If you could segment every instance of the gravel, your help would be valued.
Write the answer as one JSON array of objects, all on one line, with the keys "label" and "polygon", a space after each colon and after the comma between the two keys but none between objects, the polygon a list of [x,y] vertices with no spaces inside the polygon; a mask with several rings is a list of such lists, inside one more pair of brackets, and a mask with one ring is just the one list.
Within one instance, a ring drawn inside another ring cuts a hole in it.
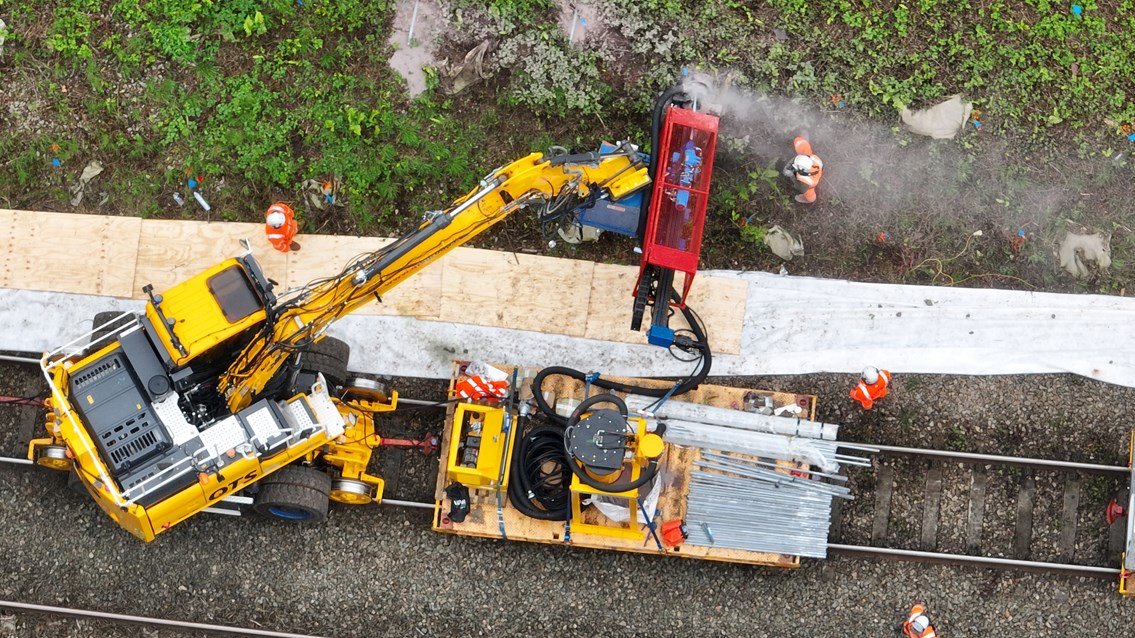
[{"label": "gravel", "polygon": [[[889,636],[913,601],[925,601],[942,635],[985,636],[1018,630],[1036,636],[1085,635],[1088,621],[1101,634],[1127,632],[1135,621],[1135,607],[1116,593],[1113,581],[964,568],[848,559],[806,560],[797,571],[441,535],[429,530],[429,512],[392,508],[333,508],[326,525],[288,528],[265,520],[201,515],[146,545],[121,531],[86,499],[67,490],[61,477],[41,471],[3,468],[0,513],[1,599],[337,636],[624,635]],[[1124,464],[1127,437],[1126,405],[1133,391],[1060,376],[984,378],[899,377],[892,393],[868,414],[854,410],[846,394],[852,381],[838,374],[792,378],[732,379],[733,384],[820,394],[820,419],[844,423],[841,439],[929,447],[951,444],[960,449]],[[1,636],[169,636],[176,635],[20,615],[0,620]],[[435,461],[408,450],[395,463],[404,473],[395,497],[421,499],[429,495]],[[31,422],[28,410],[0,410],[0,441],[5,455],[21,454],[17,432]],[[35,372],[11,366],[0,368],[0,393],[22,393],[37,385]],[[393,381],[406,397],[440,398],[444,383]],[[398,434],[436,430],[439,420],[424,409],[398,425]],[[989,497],[1004,493],[1005,477],[990,476]],[[1008,502],[1015,507],[1015,481]]]}]

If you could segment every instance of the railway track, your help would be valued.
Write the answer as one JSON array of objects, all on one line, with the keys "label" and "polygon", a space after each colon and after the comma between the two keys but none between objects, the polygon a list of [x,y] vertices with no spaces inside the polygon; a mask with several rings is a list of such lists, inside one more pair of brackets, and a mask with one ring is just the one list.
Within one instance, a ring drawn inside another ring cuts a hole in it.
[{"label": "railway track", "polygon": [[[104,626],[108,632],[114,627],[125,629],[140,627],[156,630],[173,631],[193,636],[213,635],[276,638],[318,638],[318,634],[310,634],[271,630],[252,627],[214,624],[51,605],[46,605],[10,600],[0,600],[0,618],[27,618],[24,622],[35,623],[34,617],[48,622],[54,619],[72,619]],[[23,410],[23,418],[17,420],[19,432],[6,432],[2,453],[17,454],[26,446],[27,434],[41,427],[39,409],[26,403],[11,401],[6,406]],[[58,476],[56,472],[37,467],[35,463],[23,457],[2,455],[0,459],[0,467],[13,470],[26,469],[43,472],[45,480]],[[241,507],[240,497],[236,497],[225,507],[210,508],[204,511],[212,514],[239,515],[245,508]],[[384,499],[381,504],[409,508],[433,509],[434,503],[409,500]],[[39,358],[0,355],[0,362],[38,367]],[[402,398],[402,402],[408,405],[428,406],[435,402]],[[395,448],[388,450],[396,465],[402,458],[403,449]],[[38,380],[33,376],[35,389],[26,389],[31,393],[38,392]]]},{"label": "railway track", "polygon": [[[1052,572],[1112,578],[1118,574],[1119,559],[1112,560],[1109,532],[1102,523],[1102,507],[1095,495],[1106,493],[1111,496],[1126,488],[1129,469],[1121,467],[1077,468],[1073,465],[1015,458],[1012,463],[978,455],[963,460],[953,453],[939,453],[882,446],[879,461],[870,471],[852,472],[857,500],[844,508],[843,514],[834,516],[831,553],[859,557],[894,557],[920,561],[960,563],[992,568],[1028,568]],[[0,601],[0,611],[85,618],[108,623],[144,624],[152,620],[168,630],[229,635],[304,635],[189,623],[174,625],[155,619],[108,614],[103,618],[85,615],[91,612]],[[1072,553],[1065,555],[1059,552],[1060,523],[1053,524],[1052,510],[1061,521],[1067,481],[1077,478]],[[1031,524],[1024,559],[1016,552],[1018,499],[1028,477],[1034,482],[1028,503],[1035,525]],[[968,545],[970,497],[974,487],[973,469],[985,474],[983,503],[984,513],[976,533],[977,545]],[[878,505],[884,500],[888,501],[881,534],[873,535]],[[32,465],[23,458],[0,458],[0,466],[25,467]],[[932,516],[935,530],[929,545],[924,544],[923,524]],[[395,449],[385,458],[393,469],[399,466],[403,451]],[[432,503],[384,501],[388,504],[433,508]],[[940,491],[936,497],[924,493],[927,485],[937,481]],[[20,454],[21,445],[4,445],[4,453]],[[883,500],[880,485],[890,483],[890,495]],[[403,483],[420,484],[422,477],[409,475]],[[37,413],[32,429],[41,427]],[[7,392],[15,394],[21,390],[15,387]],[[91,607],[100,604],[78,601]],[[930,470],[938,468],[936,480]],[[412,449],[405,456],[417,457]],[[229,618],[245,618],[240,613]],[[905,492],[917,492],[916,498]]]},{"label": "railway track", "polygon": [[31,614],[59,618],[68,618],[126,626],[143,627],[150,629],[172,630],[190,633],[194,635],[214,635],[265,638],[320,638],[314,635],[241,627],[173,620],[153,617],[147,617],[80,609],[0,600],[0,612]]},{"label": "railway track", "polygon": [[1120,575],[1120,555],[1127,541],[1124,524],[1107,525],[1103,512],[1108,498],[1118,497],[1128,490],[1131,470],[1127,467],[874,445],[879,451],[871,468],[853,469],[850,475],[857,500],[833,512],[830,553],[859,557],[893,558],[932,563],[960,564],[993,568],[1012,568],[1071,575],[1114,578]]}]

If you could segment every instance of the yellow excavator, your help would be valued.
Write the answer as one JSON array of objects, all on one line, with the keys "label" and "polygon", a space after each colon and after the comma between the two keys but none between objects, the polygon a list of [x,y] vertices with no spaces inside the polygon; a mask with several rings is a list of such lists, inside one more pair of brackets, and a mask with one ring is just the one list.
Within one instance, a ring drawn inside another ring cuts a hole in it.
[{"label": "yellow excavator", "polygon": [[352,381],[347,377],[348,346],[325,333],[335,320],[377,299],[408,277],[520,209],[532,209],[543,222],[604,200],[619,201],[650,183],[646,162],[633,145],[625,141],[610,152],[532,154],[491,172],[473,190],[402,237],[348,263],[338,275],[278,294],[248,250],[159,294],[145,286],[149,299],[144,312],[96,318],[94,332],[43,356],[41,366],[50,385],[45,437],[29,442],[28,457],[48,468],[70,471],[109,516],[145,542],[195,514],[232,497],[248,500],[256,512],[284,520],[318,520],[326,516],[330,500],[353,505],[382,500],[383,479],[366,472],[372,450],[382,442],[377,421],[397,407],[398,396],[363,380]]}]

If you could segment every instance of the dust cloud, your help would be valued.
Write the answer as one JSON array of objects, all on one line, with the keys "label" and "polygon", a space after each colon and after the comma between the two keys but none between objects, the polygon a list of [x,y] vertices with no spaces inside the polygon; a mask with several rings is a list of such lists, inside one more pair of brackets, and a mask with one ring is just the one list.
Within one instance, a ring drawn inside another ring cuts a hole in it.
[{"label": "dust cloud", "polygon": [[[792,138],[800,134],[810,141],[816,153],[824,162],[824,176],[818,189],[822,204],[839,208],[840,222],[848,231],[940,230],[945,229],[973,231],[991,225],[1011,234],[1022,228],[1031,233],[1062,216],[1072,195],[1058,184],[1031,184],[1021,164],[1008,157],[1004,144],[992,135],[985,135],[975,149],[963,149],[958,140],[931,140],[859,118],[841,109],[822,110],[793,99],[748,91],[740,88],[701,85],[701,99],[708,109],[721,112],[721,135],[742,140],[744,150],[739,157],[735,150],[725,159],[751,170],[775,161],[778,171],[793,155]],[[969,124],[959,137],[975,134]],[[896,112],[894,127],[902,125]],[[720,144],[718,154],[730,152]]]}]

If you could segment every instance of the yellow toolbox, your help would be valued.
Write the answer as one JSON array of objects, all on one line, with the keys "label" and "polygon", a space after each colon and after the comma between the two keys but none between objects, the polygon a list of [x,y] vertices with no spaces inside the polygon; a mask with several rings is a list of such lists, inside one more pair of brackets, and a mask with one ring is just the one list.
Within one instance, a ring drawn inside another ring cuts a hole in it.
[{"label": "yellow toolbox", "polygon": [[447,471],[450,481],[457,481],[471,488],[506,489],[511,457],[508,453],[510,434],[503,431],[505,415],[504,408],[466,403],[456,405],[451,431]]}]

